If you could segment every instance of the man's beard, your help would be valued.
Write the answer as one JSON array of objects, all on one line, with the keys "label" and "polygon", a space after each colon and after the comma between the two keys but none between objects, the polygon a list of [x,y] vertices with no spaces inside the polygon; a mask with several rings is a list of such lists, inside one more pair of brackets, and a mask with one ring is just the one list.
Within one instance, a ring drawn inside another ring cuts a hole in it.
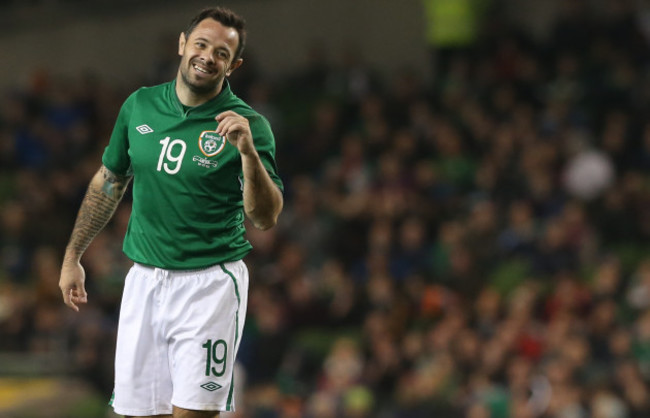
[{"label": "man's beard", "polygon": [[214,83],[208,83],[200,85],[195,84],[189,79],[188,74],[189,69],[184,71],[180,70],[181,76],[184,83],[189,89],[193,93],[199,95],[203,95],[208,94],[215,91],[218,85],[222,78],[217,79]]}]

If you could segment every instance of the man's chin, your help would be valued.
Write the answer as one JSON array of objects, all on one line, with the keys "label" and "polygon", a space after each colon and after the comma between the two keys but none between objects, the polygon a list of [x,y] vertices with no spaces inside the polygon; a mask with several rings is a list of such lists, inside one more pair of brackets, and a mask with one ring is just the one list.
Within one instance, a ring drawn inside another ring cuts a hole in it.
[{"label": "man's chin", "polygon": [[192,93],[201,95],[208,94],[215,91],[220,83],[214,80],[198,80],[194,79],[190,80],[188,77],[182,76],[184,83]]},{"label": "man's chin", "polygon": [[189,90],[196,94],[201,94],[201,95],[210,93],[215,91],[217,87],[217,83],[190,83],[192,84],[188,84],[188,86]]}]

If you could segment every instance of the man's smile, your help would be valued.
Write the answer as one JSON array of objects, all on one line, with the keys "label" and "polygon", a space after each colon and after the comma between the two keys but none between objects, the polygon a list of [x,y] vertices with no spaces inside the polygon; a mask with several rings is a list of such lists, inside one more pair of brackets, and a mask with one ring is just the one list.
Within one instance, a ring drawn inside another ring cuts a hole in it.
[{"label": "man's smile", "polygon": [[193,66],[194,70],[200,73],[209,75],[213,73],[213,71],[208,68],[197,63],[192,63],[192,68]]}]

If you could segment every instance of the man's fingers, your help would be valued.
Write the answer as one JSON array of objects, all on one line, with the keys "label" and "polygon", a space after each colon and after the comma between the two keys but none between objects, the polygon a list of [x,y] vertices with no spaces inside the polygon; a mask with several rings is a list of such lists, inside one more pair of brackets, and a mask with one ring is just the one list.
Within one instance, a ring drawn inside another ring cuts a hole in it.
[{"label": "man's fingers", "polygon": [[72,289],[71,292],[71,299],[76,302],[79,303],[86,303],[87,301],[87,294],[84,288],[80,288],[82,289]]},{"label": "man's fingers", "polygon": [[67,292],[64,292],[64,303],[71,308],[77,312],[79,312],[79,308],[73,301],[73,289],[71,289]]},{"label": "man's fingers", "polygon": [[87,296],[86,291],[82,289],[79,293],[74,289],[70,289],[67,291],[63,291],[64,303],[75,311],[79,312],[79,308],[76,304],[87,303]]},{"label": "man's fingers", "polygon": [[65,289],[60,289],[62,290],[62,294],[63,298],[65,304],[68,305],[70,301],[70,296],[69,292]]},{"label": "man's fingers", "polygon": [[66,262],[64,261],[59,282],[59,286],[62,292],[64,303],[72,309],[78,312],[80,303],[87,303],[87,296],[84,284],[85,274],[82,266],[78,262],[74,263]]},{"label": "man's fingers", "polygon": [[223,120],[225,121],[221,121],[217,127],[216,131],[218,135],[225,136],[228,132],[229,124],[227,120]]},{"label": "man's fingers", "polygon": [[245,132],[246,128],[244,124],[237,121],[224,121],[217,129],[217,133],[222,136],[226,137],[230,140],[236,140],[242,132]]},{"label": "man's fingers", "polygon": [[239,116],[238,114],[233,111],[229,110],[228,110],[217,115],[215,118],[218,122],[220,122],[224,119],[229,116]]},{"label": "man's fingers", "polygon": [[230,111],[226,111],[216,116],[215,120],[219,123],[217,127],[216,132],[220,135],[224,136],[229,133],[235,131],[246,130],[248,123],[247,119],[241,116],[234,112]]},{"label": "man's fingers", "polygon": [[228,118],[219,123],[216,131],[219,135],[224,136],[228,135],[234,131],[237,131],[241,129],[241,125],[237,123],[237,120],[232,118]]}]

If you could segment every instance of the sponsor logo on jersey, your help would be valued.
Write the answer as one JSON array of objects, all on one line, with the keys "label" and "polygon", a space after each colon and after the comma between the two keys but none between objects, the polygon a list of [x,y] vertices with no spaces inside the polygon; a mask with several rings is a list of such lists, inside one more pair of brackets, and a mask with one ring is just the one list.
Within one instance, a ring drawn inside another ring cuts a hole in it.
[{"label": "sponsor logo on jersey", "polygon": [[213,168],[218,166],[218,162],[209,159],[201,156],[196,155],[192,158],[195,163],[196,161],[199,166],[209,168]]},{"label": "sponsor logo on jersey", "polygon": [[226,141],[224,137],[217,134],[216,131],[205,131],[200,134],[199,140],[199,147],[202,153],[207,157],[211,157],[216,155],[222,151],[225,145]]},{"label": "sponsor logo on jersey", "polygon": [[199,386],[202,388],[211,392],[219,389],[223,386],[213,382],[208,382],[201,385]]},{"label": "sponsor logo on jersey", "polygon": [[135,129],[141,134],[146,134],[154,132],[152,128],[145,124],[138,126]]}]

